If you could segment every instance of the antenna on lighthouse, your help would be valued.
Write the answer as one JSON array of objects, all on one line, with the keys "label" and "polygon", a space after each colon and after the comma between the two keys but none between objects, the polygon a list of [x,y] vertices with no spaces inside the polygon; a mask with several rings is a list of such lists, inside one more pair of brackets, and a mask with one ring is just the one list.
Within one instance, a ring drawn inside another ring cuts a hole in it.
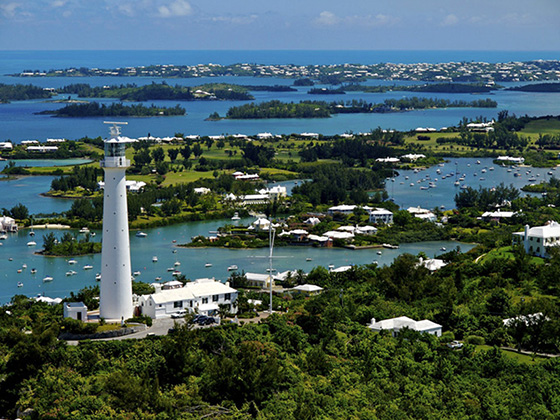
[{"label": "antenna on lighthouse", "polygon": [[112,124],[112,127],[110,127],[110,132],[111,136],[119,136],[121,133],[120,125],[126,125],[129,123],[127,122],[117,122],[105,121],[102,123],[107,124]]}]

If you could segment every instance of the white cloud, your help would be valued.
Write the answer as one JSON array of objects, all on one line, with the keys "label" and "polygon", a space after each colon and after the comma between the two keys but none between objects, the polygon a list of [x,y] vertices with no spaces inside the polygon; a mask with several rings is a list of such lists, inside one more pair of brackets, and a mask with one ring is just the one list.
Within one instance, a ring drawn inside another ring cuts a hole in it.
[{"label": "white cloud", "polygon": [[13,18],[16,14],[18,10],[22,7],[22,3],[11,2],[9,3],[0,5],[0,9],[5,16],[9,18]]},{"label": "white cloud", "polygon": [[186,16],[192,14],[192,7],[187,1],[183,0],[176,0],[166,5],[162,5],[157,8],[159,18],[160,17],[166,18],[171,17]]},{"label": "white cloud", "polygon": [[61,7],[65,5],[66,3],[66,1],[64,0],[55,0],[51,2],[51,6],[55,8]]},{"label": "white cloud", "polygon": [[339,21],[340,19],[333,13],[329,11],[324,11],[319,14],[319,17],[314,20],[315,23],[319,25],[325,26],[329,26],[336,25]]},{"label": "white cloud", "polygon": [[457,16],[453,14],[448,14],[443,20],[441,24],[443,26],[453,26],[457,24],[459,20],[458,20]]}]

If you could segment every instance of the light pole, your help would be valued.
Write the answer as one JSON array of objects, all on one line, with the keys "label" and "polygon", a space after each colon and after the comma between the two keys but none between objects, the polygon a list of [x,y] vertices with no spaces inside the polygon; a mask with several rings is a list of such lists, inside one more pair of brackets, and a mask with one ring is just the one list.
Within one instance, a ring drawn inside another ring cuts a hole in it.
[{"label": "light pole", "polygon": [[270,221],[269,228],[269,293],[270,291],[269,311],[271,315],[273,311],[272,304],[272,297],[273,296],[272,289],[272,266],[273,250],[274,244],[275,230],[272,225],[272,221]]}]

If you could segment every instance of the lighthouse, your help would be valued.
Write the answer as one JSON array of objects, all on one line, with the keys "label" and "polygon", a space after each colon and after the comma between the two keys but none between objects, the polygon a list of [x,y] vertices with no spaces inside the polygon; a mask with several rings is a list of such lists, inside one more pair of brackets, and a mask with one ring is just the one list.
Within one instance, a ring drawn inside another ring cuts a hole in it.
[{"label": "lighthouse", "polygon": [[105,158],[100,164],[104,171],[103,231],[102,242],[102,260],[100,294],[100,317],[109,320],[125,320],[133,316],[131,268],[126,183],[125,171],[130,165],[130,161],[125,158],[125,144],[136,141],[125,137],[121,137],[120,126],[128,124],[125,122],[104,122],[111,125],[110,130],[110,138],[104,140]]}]

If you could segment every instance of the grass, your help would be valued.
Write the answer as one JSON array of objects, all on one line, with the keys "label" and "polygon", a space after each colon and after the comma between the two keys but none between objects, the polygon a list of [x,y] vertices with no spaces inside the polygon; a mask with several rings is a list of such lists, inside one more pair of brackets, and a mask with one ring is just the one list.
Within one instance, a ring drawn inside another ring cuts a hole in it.
[{"label": "grass", "polygon": [[553,117],[549,119],[543,118],[538,120],[532,121],[525,126],[521,133],[526,134],[560,134],[560,119]]},{"label": "grass", "polygon": [[[509,350],[501,349],[502,352],[506,357],[517,360],[519,363],[530,364],[535,364],[544,361],[549,359],[544,357],[529,355],[515,352]],[[487,351],[492,349],[492,346],[484,345],[475,345],[477,351]]]},{"label": "grass", "polygon": [[[479,261],[480,264],[489,263],[495,260],[500,259],[512,260],[515,258],[513,252],[512,246],[506,246],[504,247],[497,248],[490,251],[482,258]],[[531,257],[530,263],[538,265],[544,264],[544,259],[537,257]]]}]

